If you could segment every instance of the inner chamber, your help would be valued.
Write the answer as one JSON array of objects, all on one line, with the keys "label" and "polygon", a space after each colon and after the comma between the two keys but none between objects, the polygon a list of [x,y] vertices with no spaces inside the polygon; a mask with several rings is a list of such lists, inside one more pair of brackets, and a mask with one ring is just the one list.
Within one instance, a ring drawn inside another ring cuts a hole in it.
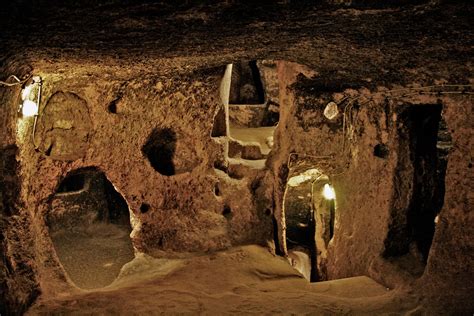
[{"label": "inner chamber", "polygon": [[52,240],[59,259],[70,279],[77,287],[85,289],[101,288],[112,283],[118,275],[123,265],[134,258],[134,250],[129,236],[131,231],[129,210],[126,201],[115,189],[104,173],[94,168],[87,168],[74,171],[68,174],[61,182],[51,202],[51,207],[47,217],[47,222]]}]

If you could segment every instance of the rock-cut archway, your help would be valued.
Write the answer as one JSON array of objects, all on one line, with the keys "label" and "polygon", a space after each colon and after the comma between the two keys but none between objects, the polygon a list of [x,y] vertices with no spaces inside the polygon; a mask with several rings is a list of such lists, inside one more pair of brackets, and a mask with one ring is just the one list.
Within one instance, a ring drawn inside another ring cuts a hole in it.
[{"label": "rock-cut archway", "polygon": [[70,279],[76,286],[85,289],[100,288],[111,284],[118,275],[123,265],[134,258],[134,250],[129,236],[131,231],[129,208],[125,200],[101,171],[94,168],[86,168],[72,171],[60,182],[51,202],[51,206],[47,216],[47,222],[51,238],[58,257]]}]

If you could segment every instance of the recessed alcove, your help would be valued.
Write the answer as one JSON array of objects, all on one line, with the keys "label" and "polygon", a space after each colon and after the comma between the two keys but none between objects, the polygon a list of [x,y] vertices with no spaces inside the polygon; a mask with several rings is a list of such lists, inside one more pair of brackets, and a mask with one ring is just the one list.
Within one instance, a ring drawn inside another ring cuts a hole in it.
[{"label": "recessed alcove", "polygon": [[134,250],[129,236],[131,231],[130,218],[128,206],[125,200],[101,171],[95,168],[85,168],[70,172],[59,184],[56,194],[52,196],[49,211],[46,218],[51,239],[60,262],[70,279],[77,287],[85,289],[101,288],[110,284],[114,281],[123,265],[130,261],[134,258]]},{"label": "recessed alcove", "polygon": [[[228,74],[229,78],[224,78],[224,81],[228,81],[228,91],[226,92],[229,96],[227,105],[228,111],[227,120],[229,137],[228,150],[228,157],[233,158],[247,160],[265,160],[268,156],[273,146],[273,134],[279,121],[279,84],[275,61],[269,60],[263,60],[257,61],[242,61],[229,65],[231,70]],[[215,122],[214,129],[218,126]]]},{"label": "recessed alcove", "polygon": [[260,104],[264,103],[265,97],[264,89],[259,69],[257,65],[257,61],[253,60],[254,61],[241,61],[233,64],[232,75],[232,79],[230,89],[230,93],[229,104]]},{"label": "recessed alcove", "polygon": [[152,131],[142,149],[142,151],[154,169],[161,174],[167,176],[171,176],[175,174],[174,154],[175,156],[177,137],[175,131],[170,128],[165,128],[161,129],[157,128]]}]

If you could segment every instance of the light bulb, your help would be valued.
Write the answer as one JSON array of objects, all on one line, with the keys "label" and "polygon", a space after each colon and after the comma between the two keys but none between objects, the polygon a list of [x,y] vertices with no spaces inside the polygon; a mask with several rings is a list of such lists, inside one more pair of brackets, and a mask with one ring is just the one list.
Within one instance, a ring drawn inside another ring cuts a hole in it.
[{"label": "light bulb", "polygon": [[324,198],[328,200],[332,200],[335,199],[335,193],[334,188],[330,185],[326,183],[323,188],[323,194]]},{"label": "light bulb", "polygon": [[30,116],[34,116],[38,114],[38,108],[37,104],[33,101],[29,100],[25,100],[23,103],[22,108],[22,112],[23,116],[27,117]]}]

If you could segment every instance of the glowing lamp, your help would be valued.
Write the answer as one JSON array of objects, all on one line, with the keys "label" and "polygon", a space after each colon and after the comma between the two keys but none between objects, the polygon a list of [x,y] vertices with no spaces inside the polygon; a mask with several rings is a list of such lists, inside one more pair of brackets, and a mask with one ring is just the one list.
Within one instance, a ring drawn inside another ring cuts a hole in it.
[{"label": "glowing lamp", "polygon": [[39,105],[41,97],[41,89],[42,81],[40,76],[34,76],[31,83],[24,87],[21,93],[22,104],[20,104],[20,109],[24,117],[28,117],[33,116],[37,116],[39,112]]},{"label": "glowing lamp", "polygon": [[326,183],[323,188],[323,195],[325,199],[330,200],[334,200],[335,198],[335,193],[334,189],[331,185]]},{"label": "glowing lamp", "polygon": [[22,112],[23,116],[27,117],[34,116],[38,115],[38,107],[36,103],[36,102],[29,100],[25,100],[22,105]]}]

